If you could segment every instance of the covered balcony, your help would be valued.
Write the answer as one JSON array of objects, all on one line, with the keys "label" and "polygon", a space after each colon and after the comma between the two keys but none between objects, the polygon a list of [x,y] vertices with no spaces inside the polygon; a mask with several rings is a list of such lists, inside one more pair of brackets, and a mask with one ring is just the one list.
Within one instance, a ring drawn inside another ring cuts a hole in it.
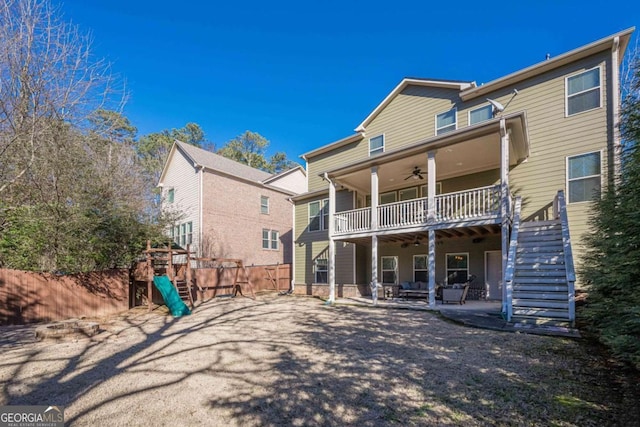
[{"label": "covered balcony", "polygon": [[329,230],[329,257],[328,280],[330,288],[329,300],[335,299],[335,242],[350,242],[370,247],[373,302],[377,299],[377,288],[381,280],[378,269],[378,245],[387,242],[407,243],[419,238],[427,238],[428,258],[429,304],[435,307],[435,247],[436,235],[472,235],[478,230],[498,231],[501,236],[502,259],[506,260],[512,199],[509,184],[509,171],[527,159],[529,152],[526,112],[509,114],[401,146],[395,145],[391,135],[384,144],[392,148],[371,155],[365,160],[324,172],[323,176],[329,183],[328,226]]},{"label": "covered balcony", "polygon": [[[509,188],[509,170],[525,160],[529,152],[525,112],[520,112],[463,128],[373,156],[364,161],[328,172],[324,176],[331,182],[330,189],[330,236],[341,241],[356,240],[374,235],[384,236],[441,229],[499,224],[508,219],[512,197]],[[335,192],[343,189],[350,190],[355,197],[347,203],[340,203]]]},{"label": "covered balcony", "polygon": [[[438,226],[486,222],[492,223],[499,222],[501,213],[500,207],[501,193],[501,185],[490,185],[472,189],[436,195],[434,199],[434,210],[430,215],[428,197],[424,197],[410,200],[391,203],[377,206],[378,230],[396,230],[400,233],[412,228],[424,226]],[[366,232],[376,231],[372,225],[371,207],[336,212],[334,216],[334,233],[336,237]]]}]

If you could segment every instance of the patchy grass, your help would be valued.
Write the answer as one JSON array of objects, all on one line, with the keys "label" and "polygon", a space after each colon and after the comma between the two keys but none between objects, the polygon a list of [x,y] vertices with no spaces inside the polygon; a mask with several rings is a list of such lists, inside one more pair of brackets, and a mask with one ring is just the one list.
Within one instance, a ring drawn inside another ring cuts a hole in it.
[{"label": "patchy grass", "polygon": [[22,343],[7,349],[0,356],[1,404],[56,404],[66,406],[66,418],[72,425],[101,425],[105,420],[118,425],[216,425],[261,426],[292,425],[425,426],[573,426],[634,425],[639,416],[638,374],[611,362],[600,349],[583,340],[490,331],[468,328],[447,322],[430,312],[351,307],[328,307],[315,299],[266,295],[255,301],[244,298],[211,301],[195,309],[194,315],[174,320],[164,315],[133,312],[121,318],[102,319],[104,333],[90,339],[56,343]]}]

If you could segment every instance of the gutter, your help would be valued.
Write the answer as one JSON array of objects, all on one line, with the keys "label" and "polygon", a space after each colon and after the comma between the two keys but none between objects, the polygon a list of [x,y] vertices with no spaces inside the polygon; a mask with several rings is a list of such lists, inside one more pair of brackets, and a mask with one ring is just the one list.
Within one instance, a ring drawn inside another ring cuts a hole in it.
[{"label": "gutter", "polygon": [[288,197],[286,200],[292,204],[292,240],[291,244],[292,248],[292,259],[290,271],[291,276],[290,279],[290,287],[288,293],[293,295],[295,288],[295,264],[296,256],[295,221],[295,204],[291,197]]},{"label": "gutter", "polygon": [[199,238],[198,245],[198,251],[197,249],[198,256],[203,256],[202,251],[202,245],[204,233],[203,232],[203,187],[204,167],[199,165],[198,164],[199,174],[199,215],[198,224],[199,230],[198,234]]},{"label": "gutter", "polygon": [[619,125],[620,125],[620,83],[619,79],[620,55],[620,37],[615,37],[612,46],[611,59],[612,57],[612,69],[611,73],[612,79],[612,90],[611,96],[612,108],[611,106],[612,114],[613,142],[614,151],[613,154],[613,180],[609,179],[609,182],[613,182],[617,185],[621,170],[621,164],[622,148]]}]

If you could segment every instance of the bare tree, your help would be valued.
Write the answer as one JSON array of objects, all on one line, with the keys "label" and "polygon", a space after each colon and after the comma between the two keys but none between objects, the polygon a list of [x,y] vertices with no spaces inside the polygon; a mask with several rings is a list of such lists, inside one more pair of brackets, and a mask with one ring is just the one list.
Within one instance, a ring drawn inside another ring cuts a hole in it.
[{"label": "bare tree", "polygon": [[0,193],[4,192],[24,176],[34,163],[42,147],[54,143],[54,134],[62,122],[82,129],[91,113],[100,108],[119,108],[124,98],[124,91],[114,91],[116,81],[107,62],[92,58],[90,37],[81,33],[77,27],[63,22],[58,12],[48,0],[5,0],[0,6]]}]

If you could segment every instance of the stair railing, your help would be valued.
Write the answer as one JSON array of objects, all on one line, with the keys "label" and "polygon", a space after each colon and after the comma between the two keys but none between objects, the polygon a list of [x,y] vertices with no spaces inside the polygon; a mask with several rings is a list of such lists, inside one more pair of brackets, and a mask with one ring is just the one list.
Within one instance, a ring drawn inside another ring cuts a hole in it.
[{"label": "stair railing", "polygon": [[575,323],[575,282],[576,278],[572,252],[572,248],[569,230],[568,218],[566,206],[566,202],[563,190],[559,190],[555,198],[554,205],[557,205],[557,219],[559,219],[561,223],[564,258],[566,270],[566,278],[568,289],[568,312],[569,320],[573,326]]},{"label": "stair railing", "polygon": [[518,235],[521,218],[521,210],[522,200],[520,196],[515,197],[511,235],[505,272],[505,277],[504,281],[506,289],[506,300],[504,305],[506,313],[506,320],[510,323],[513,313],[513,284],[515,273],[515,268],[517,248]]}]

